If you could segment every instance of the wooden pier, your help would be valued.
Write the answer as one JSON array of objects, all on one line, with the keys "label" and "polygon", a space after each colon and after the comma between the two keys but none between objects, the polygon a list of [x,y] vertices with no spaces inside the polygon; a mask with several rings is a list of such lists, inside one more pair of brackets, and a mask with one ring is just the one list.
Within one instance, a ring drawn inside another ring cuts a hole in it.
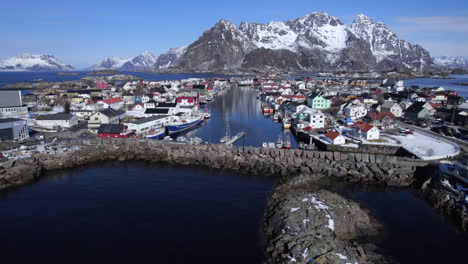
[{"label": "wooden pier", "polygon": [[243,131],[238,133],[237,134],[227,141],[224,143],[229,146],[231,145],[241,138],[245,135],[245,131],[244,133]]}]

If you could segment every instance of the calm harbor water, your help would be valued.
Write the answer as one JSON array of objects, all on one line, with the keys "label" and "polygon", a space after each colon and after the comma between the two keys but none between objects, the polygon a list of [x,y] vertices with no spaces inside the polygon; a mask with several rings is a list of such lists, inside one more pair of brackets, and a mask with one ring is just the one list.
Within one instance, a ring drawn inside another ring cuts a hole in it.
[{"label": "calm harbor water", "polygon": [[232,136],[242,131],[246,133],[244,137],[236,142],[234,145],[239,146],[262,146],[262,142],[276,142],[279,137],[289,137],[293,148],[297,148],[296,142],[291,132],[288,130],[283,131],[282,127],[282,123],[273,122],[271,115],[264,115],[261,106],[261,100],[256,99],[257,92],[253,89],[248,87],[233,87],[233,88],[223,91],[222,94],[216,97],[215,101],[211,102],[206,105],[211,114],[211,118],[203,123],[201,127],[188,133],[187,137],[197,136],[208,142],[214,143],[218,143],[221,138],[226,135],[226,130],[229,130]]},{"label": "calm harbor water", "polygon": [[[261,225],[267,201],[275,183],[271,179],[251,177],[234,173],[200,168],[157,165],[140,162],[107,162],[74,169],[54,172],[36,183],[8,190],[0,190],[0,253],[5,263],[27,263],[46,260],[50,263],[61,263],[97,261],[120,263],[149,261],[156,263],[262,263]],[[377,244],[401,263],[460,263],[468,244],[468,238],[458,234],[453,226],[409,189],[362,188],[354,186],[336,190],[356,200],[369,209],[385,226],[385,235]],[[238,87],[226,91],[213,102],[208,104],[212,117],[199,128],[190,132],[188,136],[198,136],[207,141],[216,142],[224,135],[227,121],[233,135],[240,131],[246,131],[246,137],[235,144],[258,146],[264,141],[275,141],[282,132],[281,125],[263,116],[254,89]]]}]

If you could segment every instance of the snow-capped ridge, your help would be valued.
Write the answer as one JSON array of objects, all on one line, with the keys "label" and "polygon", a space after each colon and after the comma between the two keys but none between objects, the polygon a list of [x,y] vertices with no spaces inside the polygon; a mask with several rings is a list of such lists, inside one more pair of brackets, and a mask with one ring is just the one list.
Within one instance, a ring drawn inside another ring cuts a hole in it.
[{"label": "snow-capped ridge", "polygon": [[32,54],[28,53],[25,53],[20,55],[8,58],[4,60],[0,60],[0,71],[70,71],[74,69],[72,66],[64,64],[58,60],[55,56],[51,55]]}]

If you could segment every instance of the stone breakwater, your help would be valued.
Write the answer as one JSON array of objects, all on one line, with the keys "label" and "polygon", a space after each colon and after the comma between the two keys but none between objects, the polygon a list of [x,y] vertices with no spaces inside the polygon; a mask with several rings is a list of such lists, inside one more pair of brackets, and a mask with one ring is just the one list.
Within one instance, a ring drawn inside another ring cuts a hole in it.
[{"label": "stone breakwater", "polygon": [[[204,166],[219,169],[227,169],[253,175],[259,175],[279,178],[292,184],[299,184],[328,176],[350,181],[377,184],[401,186],[407,186],[414,182],[416,166],[425,166],[424,162],[391,156],[365,154],[299,150],[267,149],[247,147],[243,148],[230,148],[223,145],[203,145],[199,146],[153,141],[143,141],[124,139],[92,139],[90,140],[71,140],[68,144],[72,146],[80,146],[79,150],[56,154],[38,154],[25,161],[12,161],[4,163],[0,170],[0,186],[19,184],[36,179],[40,176],[42,171],[69,168],[105,160],[143,160],[151,162],[162,162],[175,165]],[[31,168],[26,177],[23,174],[27,165]]]}]

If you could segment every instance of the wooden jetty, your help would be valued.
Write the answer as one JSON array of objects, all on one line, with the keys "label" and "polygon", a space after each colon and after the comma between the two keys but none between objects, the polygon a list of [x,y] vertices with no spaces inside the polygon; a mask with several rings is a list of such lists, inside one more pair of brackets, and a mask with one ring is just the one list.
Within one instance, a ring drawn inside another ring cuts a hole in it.
[{"label": "wooden jetty", "polygon": [[238,133],[237,134],[227,141],[224,143],[229,146],[233,144],[235,142],[241,138],[245,135],[245,131],[244,133],[243,131]]}]

